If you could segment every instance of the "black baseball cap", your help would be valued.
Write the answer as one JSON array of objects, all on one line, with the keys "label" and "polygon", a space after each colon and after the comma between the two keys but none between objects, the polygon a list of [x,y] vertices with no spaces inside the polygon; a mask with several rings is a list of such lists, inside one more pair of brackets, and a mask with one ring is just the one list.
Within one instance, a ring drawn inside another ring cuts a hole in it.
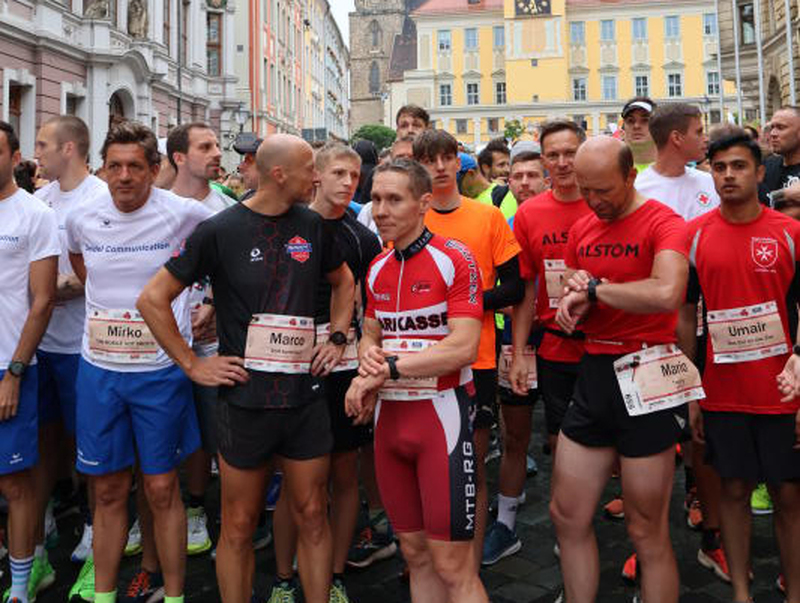
[{"label": "black baseball cap", "polygon": [[644,110],[648,115],[652,114],[655,108],[655,104],[651,101],[641,98],[634,98],[627,102],[623,108],[621,114],[623,119],[627,117],[633,110]]},{"label": "black baseball cap", "polygon": [[234,150],[241,155],[251,154],[255,154],[263,140],[254,133],[250,132],[243,132],[238,134],[234,142],[233,147]]}]

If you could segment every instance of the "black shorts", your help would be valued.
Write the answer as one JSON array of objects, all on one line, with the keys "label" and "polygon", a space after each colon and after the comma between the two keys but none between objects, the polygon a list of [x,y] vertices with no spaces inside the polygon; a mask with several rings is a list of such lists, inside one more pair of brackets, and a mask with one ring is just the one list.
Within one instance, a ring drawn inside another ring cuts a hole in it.
[{"label": "black shorts", "polygon": [[353,378],[357,375],[357,371],[342,371],[331,373],[326,379],[326,398],[328,402],[328,407],[333,440],[333,452],[344,452],[356,450],[372,440],[372,424],[362,425],[353,425],[353,418],[346,415],[344,402],[347,391]]},{"label": "black shorts", "polygon": [[513,390],[500,386],[498,388],[498,396],[500,404],[508,406],[514,406],[518,407],[525,406],[534,406],[539,397],[539,389],[529,390],[527,394],[522,396],[516,394]]},{"label": "black shorts", "polygon": [[321,399],[299,407],[271,409],[249,409],[222,402],[218,404],[218,439],[219,451],[227,463],[239,469],[251,469],[264,466],[275,454],[293,460],[307,460],[323,456],[331,452],[333,444],[327,400]]},{"label": "black shorts", "polygon": [[572,401],[566,412],[561,428],[562,432],[573,441],[588,447],[613,447],[623,457],[643,457],[655,455],[673,446],[680,440],[682,432],[688,421],[688,409],[686,405],[633,417],[628,414],[619,387],[612,363],[621,355],[595,355],[585,354],[579,364],[579,373]]},{"label": "black shorts", "polygon": [[545,417],[548,435],[557,435],[560,430],[568,407],[572,399],[578,377],[579,363],[571,363],[550,361],[537,356],[537,373],[539,389],[545,406]]},{"label": "black shorts", "polygon": [[771,484],[800,479],[800,451],[793,448],[796,440],[795,427],[795,414],[762,415],[732,412],[703,411],[703,417],[706,446],[706,459],[723,479],[738,479],[753,482],[766,482]]},{"label": "black shorts", "polygon": [[473,380],[475,388],[475,396],[476,412],[473,427],[475,429],[490,429],[496,420],[497,414],[497,392],[498,386],[496,369],[473,369]]}]

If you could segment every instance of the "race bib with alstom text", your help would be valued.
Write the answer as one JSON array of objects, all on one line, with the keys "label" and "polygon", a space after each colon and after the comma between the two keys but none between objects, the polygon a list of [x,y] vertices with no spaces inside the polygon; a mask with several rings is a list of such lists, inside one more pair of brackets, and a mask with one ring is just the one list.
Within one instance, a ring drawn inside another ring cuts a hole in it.
[{"label": "race bib with alstom text", "polygon": [[751,361],[784,354],[790,351],[777,305],[773,300],[762,304],[724,310],[707,311],[707,321],[715,363],[721,364]]},{"label": "race bib with alstom text", "polygon": [[705,398],[698,370],[675,344],[662,344],[625,355],[614,362],[614,369],[628,414],[632,416],[642,415],[679,406],[691,401]]},{"label": "race bib with alstom text", "polygon": [[[438,377],[402,377],[396,380],[386,379],[379,393],[379,398],[383,400],[396,400],[400,401],[421,400],[429,400],[438,396]],[[385,339],[382,346],[384,351],[391,355],[403,356],[420,352],[438,341],[423,339]]]},{"label": "race bib with alstom text", "polygon": [[88,317],[89,353],[92,359],[128,364],[147,364],[155,359],[159,351],[159,347],[155,339],[138,311],[134,310],[102,310],[96,309],[90,311]]},{"label": "race bib with alstom text", "polygon": [[257,371],[296,374],[309,373],[312,352],[315,342],[315,326],[312,318],[271,314],[254,314],[248,327],[244,367]]}]

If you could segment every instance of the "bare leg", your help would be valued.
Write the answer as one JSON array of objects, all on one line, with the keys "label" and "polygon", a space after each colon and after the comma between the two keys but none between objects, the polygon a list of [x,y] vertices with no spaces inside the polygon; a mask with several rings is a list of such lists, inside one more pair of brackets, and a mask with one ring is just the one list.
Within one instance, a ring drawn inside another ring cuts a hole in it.
[{"label": "bare leg", "polygon": [[427,539],[423,531],[408,533],[397,533],[400,541],[402,553],[408,564],[411,596],[412,603],[442,603],[447,601],[447,590],[444,583],[435,570]]},{"label": "bare leg", "polygon": [[287,488],[283,487],[276,505],[273,517],[273,530],[277,577],[282,580],[290,580],[294,574],[293,563],[297,550],[298,531],[291,513]]},{"label": "bare leg", "polygon": [[360,476],[360,480],[365,492],[368,506],[370,510],[376,510],[383,509],[383,504],[381,500],[376,478],[375,469],[374,449],[372,441],[361,448],[359,457],[360,461],[359,466]]},{"label": "bare leg", "polygon": [[745,602],[749,600],[749,575],[750,565],[751,521],[750,496],[756,484],[737,479],[723,479],[720,503],[721,533],[724,549],[728,563],[733,589],[733,600],[739,602]]},{"label": "bare leg", "polygon": [[526,457],[531,435],[531,421],[533,408],[529,406],[518,406],[503,404],[501,408],[505,428],[503,441],[504,445],[499,474],[499,491],[503,496],[512,497],[517,497],[523,492],[526,475]]},{"label": "bare leg", "polygon": [[719,476],[711,465],[704,463],[705,445],[697,442],[692,442],[693,469],[697,486],[697,490],[703,516],[703,530],[720,530],[720,498],[721,482]]},{"label": "bare leg", "polygon": [[183,594],[185,573],[187,527],[185,510],[181,498],[177,469],[167,473],[143,476],[144,488],[148,502],[153,514],[153,526],[158,556],[161,563],[165,586],[165,595],[170,596],[179,596]]},{"label": "bare leg", "polygon": [[152,512],[145,491],[143,477],[141,472],[137,467],[136,476],[138,486],[136,493],[136,508],[140,527],[142,551],[141,568],[149,572],[153,573],[158,571],[160,566],[154,529],[154,521]]},{"label": "bare leg", "polygon": [[57,422],[40,425],[39,432],[39,462],[31,468],[31,477],[36,499],[36,506],[37,510],[34,537],[34,545],[45,543],[45,531],[44,518],[47,506],[55,485],[60,455],[58,454],[59,446],[63,432],[61,424]]},{"label": "bare leg", "polygon": [[769,487],[771,497],[775,504],[775,532],[778,543],[783,571],[786,584],[786,603],[800,603],[800,483],[786,481],[775,487]]},{"label": "bare leg", "polygon": [[331,454],[331,490],[332,494],[331,507],[331,528],[333,540],[333,572],[338,575],[344,572],[349,548],[353,538],[358,518],[359,502],[357,460],[357,450]]},{"label": "bare leg", "polygon": [[89,487],[94,490],[95,508],[93,523],[93,553],[95,568],[95,592],[111,592],[117,588],[118,570],[128,531],[128,519],[127,502],[131,486],[132,478],[130,467],[117,472],[100,476],[89,477]]},{"label": "bare leg", "polygon": [[211,456],[201,448],[187,458],[186,463],[186,483],[188,492],[190,496],[202,499],[205,495],[210,481],[211,473]]},{"label": "bare leg", "polygon": [[0,476],[0,492],[7,499],[9,507],[8,524],[8,548],[11,556],[18,559],[26,559],[34,554],[34,531],[37,514],[33,481],[30,469],[18,472]]},{"label": "bare leg", "polygon": [[471,548],[468,542],[449,542],[429,539],[428,546],[435,570],[445,587],[447,594],[447,603],[488,603],[488,598],[484,587],[476,571],[468,562],[471,552]]}]

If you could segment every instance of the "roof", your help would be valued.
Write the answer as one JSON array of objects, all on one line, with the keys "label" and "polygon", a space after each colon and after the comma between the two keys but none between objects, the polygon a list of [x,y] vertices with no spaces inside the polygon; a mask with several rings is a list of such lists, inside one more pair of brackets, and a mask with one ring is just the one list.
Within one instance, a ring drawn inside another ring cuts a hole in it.
[{"label": "roof", "polygon": [[416,29],[412,20],[407,18],[405,22],[402,34],[396,35],[394,41],[391,56],[387,81],[401,81],[405,71],[412,70],[417,68],[417,44]]},{"label": "roof", "polygon": [[414,15],[429,15],[453,13],[477,13],[492,10],[502,10],[504,5],[504,0],[479,0],[474,3],[464,0],[428,0],[413,12]]}]

